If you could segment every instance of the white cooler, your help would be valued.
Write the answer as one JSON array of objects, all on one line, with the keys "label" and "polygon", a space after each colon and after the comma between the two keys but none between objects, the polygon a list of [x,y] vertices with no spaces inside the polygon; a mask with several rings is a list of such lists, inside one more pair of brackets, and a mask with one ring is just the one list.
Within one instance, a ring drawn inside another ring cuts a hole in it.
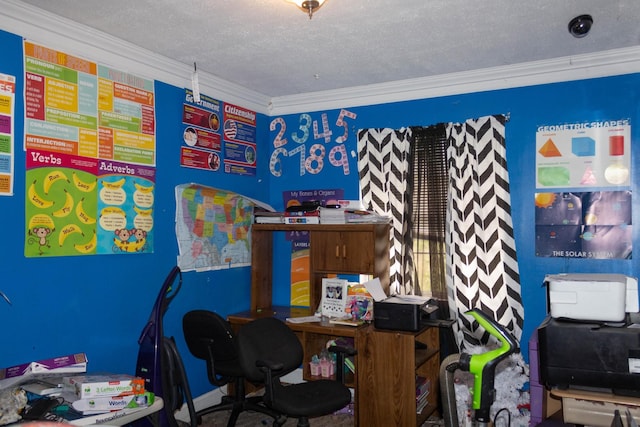
[{"label": "white cooler", "polygon": [[637,279],[620,274],[558,274],[556,275],[546,275],[545,282],[548,286],[548,294],[549,312],[553,318],[565,318],[579,320],[620,322],[624,320],[626,312],[638,312],[638,302]]}]

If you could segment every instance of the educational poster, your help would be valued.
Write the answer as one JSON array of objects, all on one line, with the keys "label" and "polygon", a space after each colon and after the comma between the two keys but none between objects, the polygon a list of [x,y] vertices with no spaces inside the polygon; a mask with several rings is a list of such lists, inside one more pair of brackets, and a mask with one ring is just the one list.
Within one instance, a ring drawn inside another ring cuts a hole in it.
[{"label": "educational poster", "polygon": [[154,82],[25,41],[25,104],[26,202],[25,256],[31,257],[153,252],[153,193],[155,178],[155,101]]},{"label": "educational poster", "polygon": [[14,175],[14,116],[15,94],[15,77],[4,74],[0,74],[0,196],[8,196],[13,195]]},{"label": "educational poster", "polygon": [[349,160],[344,143],[349,138],[349,122],[357,118],[357,114],[343,108],[333,122],[325,111],[318,116],[306,113],[299,115],[297,128],[288,129],[284,118],[280,117],[274,118],[270,123],[270,131],[276,133],[272,142],[272,150],[269,166],[270,174],[275,177],[281,177],[285,169],[295,170],[300,177],[307,173],[316,175],[322,172],[325,168],[339,168],[345,176],[350,174]]},{"label": "educational poster", "polygon": [[200,101],[195,103],[192,90],[186,89],[183,110],[182,122],[184,127],[183,134],[183,143],[181,150],[180,166],[217,172],[222,170],[221,165],[221,112],[222,102],[201,94]]},{"label": "educational poster", "polygon": [[155,168],[142,165],[137,165],[101,160],[99,168],[97,211],[99,220],[97,224],[97,253],[101,254],[118,253],[149,253],[153,252],[154,219],[153,214],[155,178]]},{"label": "educational poster", "polygon": [[206,271],[247,266],[251,264],[251,227],[253,223],[253,212],[256,202],[239,194],[198,184],[183,184],[176,187],[176,234],[178,242],[179,252],[177,263],[182,271]]},{"label": "educational poster", "polygon": [[610,121],[544,126],[540,126],[536,134],[536,186],[538,190],[559,188],[588,189],[626,186],[630,186],[631,142],[631,131],[628,119]]},{"label": "educational poster", "polygon": [[536,234],[536,255],[543,257],[586,258],[601,259],[630,259],[632,255],[632,210],[630,185],[631,173],[631,127],[628,119],[539,126],[536,135],[536,189],[535,202]]},{"label": "educational poster", "polygon": [[224,169],[226,173],[255,176],[257,165],[256,140],[256,112],[230,104],[224,103],[224,109],[223,121],[224,147]]},{"label": "educational poster", "polygon": [[632,210],[631,191],[603,191],[594,192],[537,193],[535,197],[536,246],[536,255],[542,257],[585,258],[598,259],[632,259]]},{"label": "educational poster", "polygon": [[[300,231],[292,231],[287,233],[287,240],[291,241],[291,270],[290,274],[291,280],[290,302],[291,306],[310,307],[310,280],[309,235],[307,231]],[[302,202],[317,201],[323,205],[332,204],[338,204],[338,201],[344,199],[344,193],[343,189],[322,189],[318,190],[305,190],[287,191],[283,192],[284,207],[299,206]]]}]

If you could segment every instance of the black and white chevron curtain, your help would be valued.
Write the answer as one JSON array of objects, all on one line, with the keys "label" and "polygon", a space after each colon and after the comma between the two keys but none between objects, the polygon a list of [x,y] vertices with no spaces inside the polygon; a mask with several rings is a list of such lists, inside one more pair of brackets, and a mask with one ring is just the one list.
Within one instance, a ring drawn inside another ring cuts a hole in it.
[{"label": "black and white chevron curtain", "polygon": [[447,282],[450,312],[457,314],[458,340],[462,348],[488,342],[488,334],[463,313],[473,308],[478,308],[511,331],[516,339],[521,339],[524,317],[510,203],[509,180],[506,159],[505,130],[506,116],[497,115],[468,120],[461,124],[448,124],[446,131],[448,143],[447,154],[450,185],[447,206],[447,269]]},{"label": "black and white chevron curtain", "polygon": [[396,129],[366,129],[358,131],[358,169],[359,173],[361,197],[364,207],[379,214],[391,216],[392,220],[390,247],[390,293],[394,295],[414,293],[413,287],[414,269],[411,256],[412,248],[408,217],[409,201],[407,176],[409,168],[408,158],[410,153],[411,128]]},{"label": "black and white chevron curtain", "polygon": [[[487,342],[489,335],[473,319],[462,314],[473,308],[479,308],[509,330],[519,340],[522,334],[524,318],[510,204],[509,181],[506,161],[505,128],[506,118],[503,114],[468,120],[461,124],[449,123],[446,128],[449,189],[447,204],[446,249],[447,284],[450,314],[457,319],[456,328],[458,343],[461,349]],[[414,294],[414,272],[408,204],[407,181],[411,139],[411,129],[365,129],[358,132],[358,165],[362,200],[365,206],[379,213],[392,214],[393,228],[391,239],[391,294]]]}]

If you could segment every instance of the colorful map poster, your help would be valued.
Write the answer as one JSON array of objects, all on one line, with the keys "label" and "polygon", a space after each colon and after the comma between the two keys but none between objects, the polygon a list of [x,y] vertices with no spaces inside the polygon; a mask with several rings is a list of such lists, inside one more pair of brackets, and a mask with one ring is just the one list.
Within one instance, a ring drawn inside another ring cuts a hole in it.
[{"label": "colorful map poster", "polygon": [[0,196],[13,195],[14,175],[14,116],[15,94],[15,77],[4,74],[0,74]]},{"label": "colorful map poster", "polygon": [[235,193],[195,184],[184,184],[176,187],[176,234],[179,248],[178,265],[182,271],[204,271],[247,266],[251,265],[251,228],[253,221],[254,201]]},{"label": "colorful map poster", "polygon": [[59,51],[25,42],[25,101],[26,203],[25,256],[31,257],[153,252],[153,211],[156,151],[155,146],[155,101],[153,81],[128,74]]}]

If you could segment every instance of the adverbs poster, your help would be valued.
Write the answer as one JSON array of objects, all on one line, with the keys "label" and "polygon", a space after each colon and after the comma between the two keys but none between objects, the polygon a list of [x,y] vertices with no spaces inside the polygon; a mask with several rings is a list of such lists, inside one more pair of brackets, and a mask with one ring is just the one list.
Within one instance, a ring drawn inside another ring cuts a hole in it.
[{"label": "adverbs poster", "polygon": [[[309,307],[310,303],[310,280],[309,235],[307,231],[301,230],[299,231],[291,231],[287,233],[287,238],[291,243],[291,290],[290,302],[291,306]],[[338,204],[340,200],[344,200],[344,191],[341,189],[323,189],[319,190],[305,190],[287,191],[283,192],[284,207],[299,206],[304,202],[317,201],[324,205]]]},{"label": "adverbs poster", "polygon": [[256,113],[250,110],[230,104],[224,103],[223,125],[224,143],[224,169],[226,173],[255,176],[257,167],[256,160],[257,155],[256,150]]},{"label": "adverbs poster", "polygon": [[155,99],[152,81],[125,73],[51,49],[25,42],[25,105],[26,203],[25,257],[109,254],[153,253],[153,214],[156,152],[155,145]]},{"label": "adverbs poster", "polygon": [[207,170],[214,172],[222,171],[221,164],[221,114],[222,102],[205,95],[200,95],[200,101],[195,103],[192,90],[186,89],[183,110],[182,122],[184,126],[183,135],[183,143],[181,147],[181,154],[180,165],[186,167]]},{"label": "adverbs poster", "polygon": [[536,255],[542,257],[584,258],[599,259],[630,259],[632,255],[632,209],[630,185],[631,167],[630,143],[631,133],[629,119],[609,121],[539,126],[536,136],[536,192],[535,197]]},{"label": "adverbs poster", "polygon": [[15,89],[15,77],[4,74],[0,74],[0,196],[8,196],[13,195],[14,175],[14,123]]}]

